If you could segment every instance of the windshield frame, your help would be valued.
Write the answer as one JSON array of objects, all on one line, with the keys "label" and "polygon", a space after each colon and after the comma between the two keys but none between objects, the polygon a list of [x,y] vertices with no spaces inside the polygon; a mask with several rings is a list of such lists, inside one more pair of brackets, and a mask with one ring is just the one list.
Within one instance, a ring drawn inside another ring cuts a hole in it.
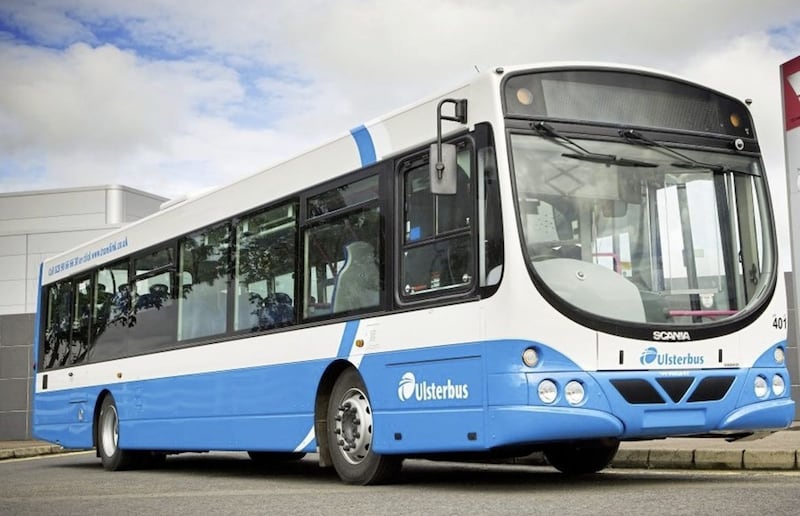
[{"label": "windshield frame", "polygon": [[[512,179],[512,184],[520,245],[532,280],[543,296],[561,313],[581,324],[603,332],[621,336],[652,340],[655,331],[665,330],[687,332],[691,340],[699,340],[731,333],[749,324],[764,312],[774,294],[779,274],[775,225],[769,188],[760,152],[733,152],[729,144],[729,138],[648,130],[641,131],[660,143],[681,152],[699,151],[740,156],[752,159],[760,174],[747,173],[752,180],[761,184],[756,189],[756,202],[761,205],[759,218],[760,230],[768,233],[761,235],[763,257],[768,257],[769,262],[761,263],[762,273],[768,275],[760,284],[760,292],[738,309],[738,312],[722,319],[689,324],[663,323],[651,321],[641,322],[608,317],[590,312],[565,300],[544,279],[529,258],[518,188],[518,173],[516,169],[512,135],[524,135],[533,138],[548,138],[536,129],[532,120],[506,120],[506,136]],[[634,151],[650,145],[643,142],[632,142],[621,136],[625,128],[551,121],[547,122],[562,135],[581,144],[595,142],[611,142],[628,146]],[[734,174],[733,171],[720,172],[709,169],[710,173]],[[749,148],[757,148],[757,144],[753,141]],[[659,152],[659,147],[651,147],[653,152]],[[702,141],[703,145],[698,145],[698,140]],[[628,158],[625,153],[620,158]]]}]

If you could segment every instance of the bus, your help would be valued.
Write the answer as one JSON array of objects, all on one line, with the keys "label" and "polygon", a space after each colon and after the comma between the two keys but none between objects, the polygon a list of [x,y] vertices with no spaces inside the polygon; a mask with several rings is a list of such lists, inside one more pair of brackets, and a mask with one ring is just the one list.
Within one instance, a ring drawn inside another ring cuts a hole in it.
[{"label": "bus", "polygon": [[687,80],[643,68],[593,63],[556,64],[495,68],[460,86],[369,122],[309,151],[217,189],[164,205],[159,212],[42,262],[35,339],[34,436],[70,448],[95,448],[105,470],[157,465],[169,454],[197,451],[241,451],[262,464],[293,461],[313,452],[347,484],[375,484],[394,480],[405,458],[493,459],[542,452],[551,465],[567,474],[595,473],[610,464],[622,441],[694,435],[735,438],[787,427],[795,416],[786,361],[787,311],[767,179],[751,116],[744,102]]}]

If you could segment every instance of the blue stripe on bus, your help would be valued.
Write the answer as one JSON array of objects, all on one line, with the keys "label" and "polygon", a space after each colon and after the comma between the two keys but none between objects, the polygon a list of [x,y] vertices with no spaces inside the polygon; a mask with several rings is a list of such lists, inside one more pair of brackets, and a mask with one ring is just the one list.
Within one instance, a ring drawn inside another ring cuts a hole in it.
[{"label": "blue stripe on bus", "polygon": [[369,132],[365,126],[362,125],[354,128],[350,131],[356,143],[360,157],[362,166],[366,166],[376,162],[376,154],[374,144]]},{"label": "blue stripe on bus", "polygon": [[337,354],[337,358],[347,358],[349,355],[353,345],[360,320],[356,320],[354,321],[348,321],[345,325],[344,331],[342,336]]}]

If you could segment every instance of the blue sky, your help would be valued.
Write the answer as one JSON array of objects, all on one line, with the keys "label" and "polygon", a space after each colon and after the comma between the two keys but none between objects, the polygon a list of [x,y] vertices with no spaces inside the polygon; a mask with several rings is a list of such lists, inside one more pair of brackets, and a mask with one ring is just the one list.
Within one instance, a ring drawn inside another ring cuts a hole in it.
[{"label": "blue sky", "polygon": [[225,183],[268,166],[393,109],[453,85],[476,73],[500,65],[566,60],[619,62],[664,70],[712,86],[740,98],[750,98],[778,210],[785,218],[786,202],[778,65],[800,54],[800,4],[795,0],[655,0],[456,0],[384,2],[374,0],[216,1],[2,0],[0,8],[0,192],[104,184],[122,184],[170,197]]}]

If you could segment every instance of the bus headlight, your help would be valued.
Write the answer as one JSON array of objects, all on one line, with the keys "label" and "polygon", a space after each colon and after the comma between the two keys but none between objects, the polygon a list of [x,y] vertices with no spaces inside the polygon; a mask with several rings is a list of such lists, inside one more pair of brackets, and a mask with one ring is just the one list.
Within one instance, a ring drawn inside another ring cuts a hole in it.
[{"label": "bus headlight", "polygon": [[568,402],[572,405],[578,405],[584,401],[585,393],[584,387],[579,381],[573,380],[566,384],[565,389],[565,397]]},{"label": "bus headlight", "polygon": [[779,365],[783,365],[785,360],[785,353],[782,347],[776,347],[774,351],[774,358],[775,362]]},{"label": "bus headlight", "polygon": [[769,391],[766,379],[760,375],[756,377],[754,383],[754,391],[755,395],[759,398],[763,398],[767,396]]},{"label": "bus headlight", "polygon": [[556,399],[558,394],[558,390],[556,385],[553,381],[549,380],[544,380],[539,383],[538,388],[538,394],[539,398],[543,403],[548,404],[553,403]]},{"label": "bus headlight", "polygon": [[775,374],[772,379],[772,391],[776,396],[780,396],[784,393],[785,389],[785,382],[781,375]]},{"label": "bus headlight", "polygon": [[538,363],[539,359],[538,354],[535,348],[526,348],[522,355],[522,359],[524,364],[529,367],[535,367]]}]

